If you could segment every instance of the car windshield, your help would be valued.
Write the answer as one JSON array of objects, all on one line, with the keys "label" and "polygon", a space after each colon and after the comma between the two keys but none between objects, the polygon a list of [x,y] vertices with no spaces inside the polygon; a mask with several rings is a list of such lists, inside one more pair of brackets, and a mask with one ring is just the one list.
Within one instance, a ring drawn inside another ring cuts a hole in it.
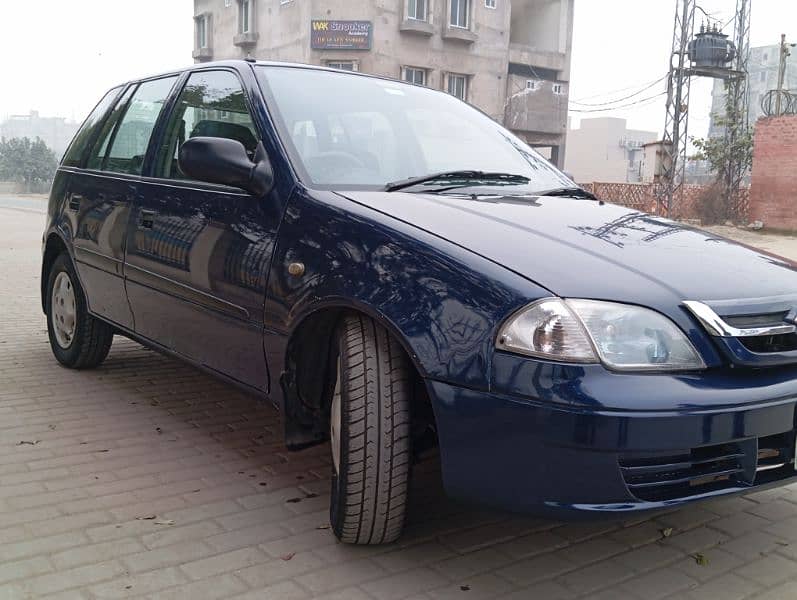
[{"label": "car windshield", "polygon": [[[390,183],[432,174],[465,171],[506,174],[510,177],[464,178],[453,188],[477,188],[479,193],[506,193],[519,194],[575,186],[572,181],[516,136],[482,113],[448,94],[401,82],[342,73],[303,68],[259,65],[256,69],[280,133],[302,178],[323,189],[383,189]],[[432,179],[401,189],[408,190],[452,188],[451,179]]]}]

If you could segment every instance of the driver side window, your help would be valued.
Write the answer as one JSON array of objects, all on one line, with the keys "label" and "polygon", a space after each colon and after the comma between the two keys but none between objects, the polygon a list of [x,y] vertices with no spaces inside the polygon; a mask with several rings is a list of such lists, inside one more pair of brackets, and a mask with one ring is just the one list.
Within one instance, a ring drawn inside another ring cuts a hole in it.
[{"label": "driver side window", "polygon": [[156,176],[171,179],[191,179],[179,169],[178,158],[181,145],[188,139],[199,136],[227,138],[241,142],[245,148],[251,160],[254,156],[258,142],[257,132],[247,107],[243,89],[237,76],[228,71],[201,71],[192,74],[187,81],[172,112],[166,134],[157,161]]}]

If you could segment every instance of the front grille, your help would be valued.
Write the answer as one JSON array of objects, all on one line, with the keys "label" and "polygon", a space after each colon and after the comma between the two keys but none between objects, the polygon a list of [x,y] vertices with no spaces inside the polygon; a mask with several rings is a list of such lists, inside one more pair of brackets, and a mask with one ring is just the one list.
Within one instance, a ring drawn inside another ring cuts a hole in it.
[{"label": "front grille", "polygon": [[619,463],[622,476],[631,494],[641,500],[654,502],[678,499],[723,489],[748,486],[777,480],[794,474],[794,432],[790,431],[757,439],[753,438],[731,443],[693,448],[688,450],[665,453],[639,453],[620,455]]},{"label": "front grille", "polygon": [[631,493],[638,498],[648,501],[659,501],[689,496],[734,485],[745,484],[750,474],[746,459],[747,455],[742,443],[734,443],[690,449],[683,453],[646,457],[621,457],[620,467],[625,481]]},{"label": "front grille", "polygon": [[703,302],[686,300],[684,305],[714,339],[733,364],[758,368],[797,364],[797,329],[793,312],[797,306],[797,295],[793,297],[780,297],[770,300],[758,301],[753,304],[754,308],[760,307],[759,312],[751,312],[750,306],[737,307],[735,315],[733,307],[724,302],[720,313],[715,312],[714,308]]},{"label": "front grille", "polygon": [[763,483],[794,474],[794,452],[795,442],[794,431],[760,438],[758,442],[756,474],[755,483]]},{"label": "front grille", "polygon": [[787,352],[797,350],[797,332],[788,334],[764,336],[742,337],[738,338],[741,344],[751,352],[762,353],[772,353]]},{"label": "front grille", "polygon": [[753,315],[738,315],[730,316],[722,315],[722,319],[731,326],[742,329],[778,325],[783,324],[788,314],[787,310],[777,312]]}]

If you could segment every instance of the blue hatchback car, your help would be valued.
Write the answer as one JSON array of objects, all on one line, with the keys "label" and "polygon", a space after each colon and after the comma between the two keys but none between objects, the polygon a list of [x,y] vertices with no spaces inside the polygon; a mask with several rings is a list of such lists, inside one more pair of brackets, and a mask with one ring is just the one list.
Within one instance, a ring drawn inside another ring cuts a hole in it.
[{"label": "blue hatchback car", "polygon": [[99,366],[117,333],[188,361],[276,404],[283,413],[286,444],[295,449],[330,440],[332,470],[331,525],[344,542],[370,544],[394,541],[402,531],[413,453],[428,443],[439,445],[445,490],[455,497],[542,515],[612,515],[661,508],[792,481],[795,475],[795,407],[797,396],[797,274],[791,262],[674,222],[599,201],[580,188],[514,135],[472,107],[447,94],[392,80],[301,65],[232,61],[206,64],[122,85],[109,91],[85,121],[58,169],[49,203],[41,277],[42,301],[54,356],[68,368]]}]

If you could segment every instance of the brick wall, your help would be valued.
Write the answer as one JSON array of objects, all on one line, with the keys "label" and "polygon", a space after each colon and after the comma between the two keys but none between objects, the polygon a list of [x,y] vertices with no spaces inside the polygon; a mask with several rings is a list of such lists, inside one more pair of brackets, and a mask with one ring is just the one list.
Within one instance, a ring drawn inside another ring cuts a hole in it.
[{"label": "brick wall", "polygon": [[750,194],[749,220],[763,222],[765,227],[775,229],[797,231],[797,116],[790,115],[786,116],[762,118],[756,124],[755,132],[752,176]]}]

